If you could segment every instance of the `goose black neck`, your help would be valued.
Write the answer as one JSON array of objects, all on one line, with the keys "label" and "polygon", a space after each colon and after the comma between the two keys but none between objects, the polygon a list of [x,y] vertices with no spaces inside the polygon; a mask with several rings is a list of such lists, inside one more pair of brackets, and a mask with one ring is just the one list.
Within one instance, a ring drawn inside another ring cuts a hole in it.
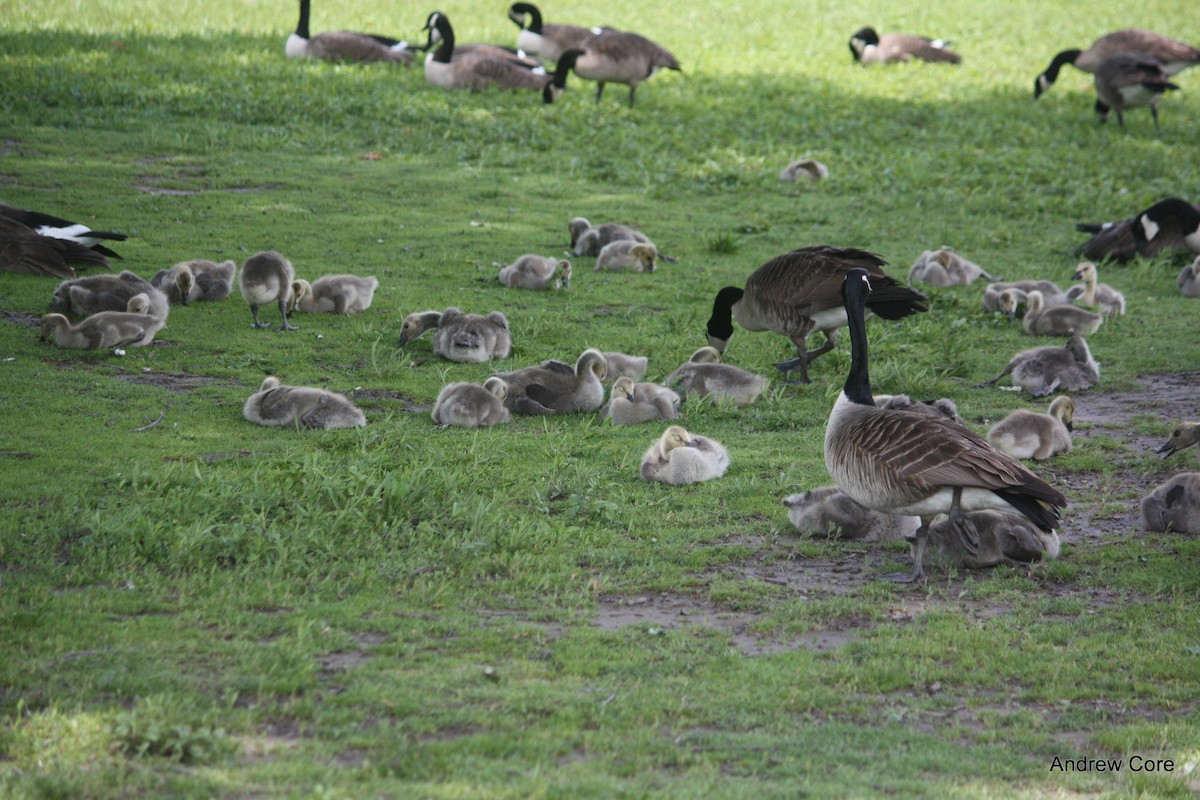
[{"label": "goose black neck", "polygon": [[851,340],[851,365],[843,390],[848,399],[857,404],[874,406],[868,370],[868,343],[865,324],[865,309],[870,290],[867,270],[857,269],[849,270],[843,282],[842,293]]},{"label": "goose black neck", "polygon": [[298,25],[295,32],[297,36],[303,39],[310,39],[310,32],[309,28],[310,18],[310,0],[300,0],[300,9]]},{"label": "goose black neck", "polygon": [[732,308],[744,296],[744,290],[730,285],[720,290],[714,300],[712,315],[707,324],[707,331],[710,336],[727,342],[733,336],[732,313]]},{"label": "goose black neck", "polygon": [[434,24],[430,30],[430,40],[426,47],[432,46],[433,31],[435,28],[441,40],[434,52],[434,60],[444,63],[449,63],[452,57],[455,41],[454,31],[447,18],[439,13],[436,17]]},{"label": "goose black neck", "polygon": [[543,22],[540,11],[535,5],[528,3],[521,2],[513,5],[513,10],[521,14],[530,14],[530,22],[526,29],[532,32],[540,34],[542,32]]},{"label": "goose black neck", "polygon": [[1081,51],[1077,49],[1073,49],[1063,51],[1057,54],[1044,74],[1048,82],[1052,83],[1057,80],[1058,75],[1062,67],[1069,64],[1074,64],[1077,58],[1081,55]]}]

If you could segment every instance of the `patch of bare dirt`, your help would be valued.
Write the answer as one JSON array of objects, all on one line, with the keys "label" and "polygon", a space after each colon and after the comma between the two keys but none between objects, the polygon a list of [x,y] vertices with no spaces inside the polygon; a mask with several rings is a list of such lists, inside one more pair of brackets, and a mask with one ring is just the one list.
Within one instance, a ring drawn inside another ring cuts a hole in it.
[{"label": "patch of bare dirt", "polygon": [[4,310],[0,312],[0,317],[6,322],[19,325],[27,328],[36,329],[40,327],[40,316],[21,312]]},{"label": "patch of bare dirt", "polygon": [[[213,385],[219,382],[216,378],[185,373],[173,373],[146,371],[131,373],[120,371],[116,377],[127,382],[140,385],[148,385],[166,389],[176,393],[183,393],[199,388]],[[232,386],[239,385],[237,381],[219,381],[223,384]]]},{"label": "patch of bare dirt", "polygon": [[394,390],[374,389],[356,389],[348,393],[353,398],[361,398],[369,400],[384,399],[399,400],[403,405],[403,411],[417,413],[429,413],[432,409],[432,404],[417,403],[414,399]]}]

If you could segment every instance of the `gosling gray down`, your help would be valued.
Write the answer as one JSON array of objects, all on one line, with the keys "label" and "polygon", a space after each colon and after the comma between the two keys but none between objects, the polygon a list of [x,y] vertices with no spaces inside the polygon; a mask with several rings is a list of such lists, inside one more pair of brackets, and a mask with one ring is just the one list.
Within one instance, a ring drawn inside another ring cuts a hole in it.
[{"label": "gosling gray down", "polygon": [[264,426],[324,429],[360,427],[366,425],[366,418],[361,410],[342,394],[317,388],[283,385],[278,377],[267,376],[258,391],[251,395],[243,407],[243,416],[247,421]]},{"label": "gosling gray down", "polygon": [[332,313],[346,315],[362,312],[369,308],[373,300],[373,296],[379,284],[378,279],[372,276],[358,276],[346,274],[325,275],[310,283],[302,278],[292,282],[292,300],[291,309],[307,313]]},{"label": "gosling gray down", "polygon": [[565,24],[555,24],[545,23],[539,8],[530,3],[518,2],[511,5],[508,11],[508,16],[520,29],[517,39],[517,48],[534,56],[551,61],[557,61],[560,55],[566,50],[580,47],[584,41],[596,33],[596,28]]},{"label": "gosling gray down", "polygon": [[572,251],[578,256],[598,256],[602,248],[614,241],[626,240],[654,244],[646,235],[631,227],[620,223],[605,223],[594,227],[586,218],[574,217],[568,223]]},{"label": "gosling gray down", "polygon": [[1027,307],[1023,321],[1026,332],[1032,335],[1044,335],[1087,336],[1093,334],[1103,322],[1103,316],[1072,305],[1046,306],[1042,294],[1035,290],[1027,294]]},{"label": "gosling gray down", "polygon": [[642,460],[639,471],[641,477],[648,482],[661,482],[674,485],[685,485],[714,479],[724,475],[729,465],[729,457],[724,447],[714,440],[701,436],[693,435],[681,426],[671,425],[646,452]]},{"label": "gosling gray down", "polygon": [[1075,392],[1084,390],[1094,385],[1099,379],[1099,365],[1092,356],[1084,337],[1074,336],[1068,339],[1064,346],[1045,346],[1022,351],[1015,355],[996,378],[975,385],[979,387],[993,385],[1005,376],[1012,374],[1012,383],[1035,397],[1042,397],[1058,391]]},{"label": "gosling gray down", "polygon": [[786,496],[782,501],[792,524],[799,532],[851,541],[870,542],[883,542],[903,539],[912,536],[920,526],[920,518],[912,515],[901,515],[867,509],[836,486],[826,486]]},{"label": "gosling gray down", "polygon": [[721,354],[715,347],[707,346],[696,350],[689,360],[672,372],[663,383],[668,387],[681,389],[687,396],[707,397],[715,404],[726,398],[732,400],[739,408],[751,405],[769,385],[769,379],[733,365],[721,363]]},{"label": "gosling gray down", "polygon": [[457,382],[448,384],[441,389],[434,404],[431,415],[434,422],[442,427],[453,426],[472,428],[511,422],[511,414],[503,403],[508,391],[507,385],[501,378],[493,376],[482,385],[468,382]]},{"label": "gosling gray down", "polygon": [[611,386],[609,402],[602,411],[601,418],[610,418],[613,425],[639,424],[650,421],[675,419],[678,415],[681,402],[680,396],[671,389],[652,383],[635,383],[630,377],[621,376]]},{"label": "gosling gray down", "polygon": [[559,55],[556,66],[557,71],[572,69],[578,77],[597,82],[595,100],[599,104],[606,82],[620,83],[629,86],[629,108],[634,107],[637,87],[662,69],[681,71],[681,65],[670,51],[646,37],[633,32],[601,29],[583,42],[579,47],[566,50]]},{"label": "gosling gray down", "polygon": [[815,159],[806,157],[792,161],[779,173],[779,180],[785,182],[796,182],[802,178],[812,181],[819,181],[829,176],[829,169],[825,164]]},{"label": "gosling gray down", "polygon": [[929,549],[926,554],[926,567],[941,558],[960,568],[985,569],[1004,564],[1023,565],[1056,558],[1060,553],[1060,539],[1056,530],[1043,530],[1022,516],[990,510],[964,513],[963,525],[968,526],[978,540],[978,544],[969,544],[960,531],[946,519],[931,525],[929,535]]},{"label": "gosling gray down", "polygon": [[636,356],[614,351],[604,351],[603,354],[608,366],[607,380],[614,380],[622,376],[631,378],[635,382],[640,381],[646,373],[648,365],[648,358],[644,356]]},{"label": "gosling gray down", "polygon": [[1182,268],[1177,279],[1177,288],[1182,295],[1188,297],[1200,297],[1200,257],[1197,257],[1193,263]]},{"label": "gosling gray down", "polygon": [[907,62],[914,59],[927,62],[957,64],[961,63],[961,56],[947,48],[944,41],[916,35],[891,33],[880,34],[870,26],[862,28],[851,37],[849,45],[853,58],[862,65],[901,62]]},{"label": "gosling gray down", "polygon": [[81,269],[92,266],[109,267],[105,256],[80,243],[39,234],[35,229],[16,220],[0,215],[0,272],[20,273],[62,278],[73,278],[76,274],[73,264]]},{"label": "gosling gray down", "polygon": [[223,300],[231,294],[236,267],[235,261],[229,260],[217,263],[204,259],[193,259],[188,261],[181,262],[168,269],[160,270],[151,278],[150,283],[165,293],[170,304],[180,304],[187,305],[194,301],[216,301]]},{"label": "gosling gray down", "polygon": [[259,320],[259,307],[268,303],[277,303],[283,321],[277,330],[297,330],[298,326],[292,325],[288,319],[288,309],[292,295],[292,284],[295,278],[294,269],[289,260],[276,251],[264,251],[249,257],[243,264],[239,279],[240,290],[252,313],[253,319],[252,328],[269,328],[271,323]]},{"label": "gosling gray down", "polygon": [[508,385],[509,390],[504,402],[511,411],[526,415],[543,415],[597,411],[604,403],[604,389],[602,382],[607,372],[607,365],[601,352],[589,347],[579,356],[574,367],[555,360],[548,360],[539,365],[496,375]]},{"label": "gosling gray down", "polygon": [[[759,267],[747,278],[744,288],[729,285],[717,293],[706,329],[709,344],[723,354],[734,332],[733,319],[748,331],[770,330],[788,337],[796,349],[796,357],[775,365],[787,378],[794,371],[800,371],[800,382],[809,384],[808,365],[835,346],[837,329],[847,324],[840,293],[843,276],[855,268],[868,269],[873,287],[867,309],[885,319],[897,320],[928,309],[926,297],[914,289],[902,285],[882,272],[886,261],[876,255],[859,249],[818,246],[798,249],[771,259]],[[808,351],[807,338],[816,331],[824,332],[826,343],[816,350]]]},{"label": "gosling gray down", "polygon": [[998,310],[1000,296],[1002,292],[1012,290],[1020,293],[1015,296],[1023,302],[1030,291],[1036,290],[1042,292],[1044,305],[1048,306],[1066,304],[1070,302],[1063,290],[1051,281],[1045,280],[1020,280],[1022,281],[999,282],[990,283],[985,287],[982,300],[984,311],[994,311]]},{"label": "gosling gray down", "polygon": [[908,276],[908,282],[925,282],[938,287],[954,285],[968,285],[980,277],[985,277],[993,282],[997,279],[976,264],[966,259],[957,253],[946,248],[940,248],[934,251],[925,251],[919,256],[910,269]]},{"label": "gosling gray down", "polygon": [[1079,231],[1092,234],[1092,238],[1079,247],[1078,253],[1087,259],[1098,262],[1107,259],[1122,263],[1130,262],[1139,254],[1147,258],[1154,258],[1165,252],[1177,249],[1188,249],[1200,253],[1200,206],[1177,197],[1172,197],[1159,201],[1125,220],[1101,223],[1077,223],[1075,227]]},{"label": "gosling gray down", "polygon": [[170,306],[166,295],[136,274],[127,270],[115,275],[100,275],[77,278],[60,283],[50,301],[50,310],[61,314],[76,316],[88,316],[104,311],[126,312],[130,298],[144,293],[149,301],[149,314],[166,319]]},{"label": "gosling gray down", "polygon": [[1021,409],[1012,412],[989,429],[987,439],[997,449],[1019,459],[1032,459],[1041,461],[1069,452],[1072,448],[1071,434],[1076,404],[1071,397],[1061,394],[1050,403],[1047,414]]},{"label": "gosling gray down", "polygon": [[314,36],[310,35],[310,0],[300,0],[300,13],[296,29],[285,42],[285,55],[292,59],[312,58],[336,62],[370,63],[387,62],[408,66],[412,63],[413,58],[407,43],[385,36],[341,30],[325,32]]},{"label": "gosling gray down", "polygon": [[512,263],[502,268],[498,275],[499,282],[506,287],[538,291],[564,289],[568,288],[573,271],[573,266],[569,260],[552,258],[534,254],[526,254],[519,257]]},{"label": "gosling gray down", "polygon": [[1155,127],[1159,127],[1157,106],[1163,94],[1172,90],[1178,90],[1179,86],[1169,81],[1169,76],[1158,59],[1138,53],[1123,53],[1108,58],[1097,69],[1094,78],[1096,95],[1095,110],[1101,123],[1105,122],[1110,111],[1115,112],[1120,126],[1124,127],[1123,114],[1124,110],[1137,107],[1149,107]]},{"label": "gosling gray down", "polygon": [[1156,450],[1166,458],[1177,452],[1197,445],[1200,441],[1200,422],[1194,421],[1184,421],[1177,424],[1170,435],[1168,441]]},{"label": "gosling gray down", "polygon": [[137,294],[127,302],[127,311],[103,311],[92,315],[73,326],[65,316],[55,313],[46,314],[40,320],[40,340],[52,341],[59,347],[79,349],[103,349],[149,345],[158,331],[165,325],[166,319],[146,313],[149,309],[149,297],[144,294]]},{"label": "gosling gray down", "polygon": [[902,394],[898,395],[875,395],[875,403],[880,408],[906,411],[925,414],[950,420],[961,425],[965,423],[957,411],[957,405],[951,398],[942,398],[931,401],[913,401],[909,395]]},{"label": "gosling gray down", "polygon": [[1145,531],[1156,532],[1200,533],[1200,472],[1186,472],[1175,475],[1155,488],[1141,503],[1142,526]]},{"label": "gosling gray down", "polygon": [[658,253],[655,245],[648,243],[641,243],[628,240],[618,240],[610,243],[602,248],[596,260],[595,269],[617,271],[626,270],[644,273],[654,272],[657,265]]},{"label": "gosling gray down", "polygon": [[1112,56],[1124,53],[1141,53],[1157,59],[1171,76],[1188,67],[1200,63],[1200,50],[1191,46],[1150,31],[1135,29],[1123,29],[1101,36],[1087,50],[1069,49],[1056,54],[1048,68],[1035,78],[1034,93],[1035,100],[1054,84],[1062,67],[1069,64],[1085,72],[1094,74],[1102,63]]},{"label": "gosling gray down", "polygon": [[453,306],[442,312],[428,311],[411,313],[403,322],[399,343],[403,348],[429,330],[434,330],[432,349],[435,355],[459,363],[485,363],[493,358],[504,359],[510,355],[512,340],[505,315],[497,310],[486,315],[466,314]]},{"label": "gosling gray down", "polygon": [[1124,315],[1126,309],[1125,298],[1123,294],[1107,284],[1097,283],[1098,277],[1096,264],[1090,262],[1084,262],[1079,264],[1071,278],[1084,282],[1068,288],[1067,295],[1072,303],[1091,308],[1098,308],[1103,315]]}]

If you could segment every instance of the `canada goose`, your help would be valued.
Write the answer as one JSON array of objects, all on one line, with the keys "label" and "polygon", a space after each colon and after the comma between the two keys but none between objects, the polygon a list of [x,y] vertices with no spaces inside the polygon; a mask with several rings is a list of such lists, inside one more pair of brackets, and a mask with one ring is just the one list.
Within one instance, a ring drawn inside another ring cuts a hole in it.
[{"label": "canada goose", "polygon": [[[1076,223],[1075,229],[1093,236],[1077,249],[1077,253],[1087,259],[1096,262],[1108,259],[1122,263],[1130,262],[1139,254],[1152,259],[1167,249],[1188,247],[1185,240],[1184,220],[1180,218],[1181,214],[1188,218],[1200,217],[1200,207],[1177,198],[1168,198],[1128,218],[1114,222],[1092,223]],[[1134,224],[1144,213],[1151,213],[1149,220],[1159,227],[1153,237],[1147,237],[1144,227],[1140,225],[1135,239]]]},{"label": "canada goose", "polygon": [[248,399],[243,408],[243,415],[246,420],[259,425],[281,427],[300,427],[320,429],[360,427],[366,425],[365,415],[347,398],[341,394],[317,388],[283,385],[278,377],[268,376],[263,382],[259,390]]},{"label": "canada goose", "polygon": [[1187,249],[1200,254],[1200,207],[1178,198],[1169,198],[1158,202],[1135,216],[1131,225],[1131,233],[1137,252],[1147,257],[1153,257],[1168,249]]},{"label": "canada goose", "polygon": [[[556,61],[565,50],[581,47],[582,43],[597,32],[595,28],[564,24],[545,24],[538,8],[530,3],[518,2],[511,5],[508,11],[508,16],[520,29],[517,40],[517,48],[522,51],[547,60]],[[526,15],[530,21],[526,25]]]},{"label": "canada goose", "polygon": [[955,64],[961,63],[961,56],[946,48],[945,41],[914,35],[890,33],[880,35],[871,27],[863,27],[851,37],[849,44],[852,55],[856,61],[864,65],[895,62],[907,62],[914,59],[933,63],[937,62]]},{"label": "canada goose", "polygon": [[1193,262],[1193,263],[1182,268],[1177,279],[1177,286],[1181,294],[1188,297],[1200,297],[1200,255]]},{"label": "canada goose", "polygon": [[559,259],[532,254],[524,254],[512,263],[502,268],[498,275],[499,282],[507,287],[534,290],[554,290],[568,288],[573,269],[571,262],[565,259]]},{"label": "canada goose", "polygon": [[649,79],[660,69],[682,71],[678,61],[666,48],[639,34],[627,31],[601,30],[584,41],[580,47],[566,50],[558,56],[557,69],[573,69],[578,77],[597,82],[596,103],[600,101],[606,82],[622,83],[629,86],[629,107],[634,107],[636,89],[640,83]]},{"label": "canada goose", "polygon": [[550,76],[535,60],[488,45],[473,45],[456,48],[453,30],[447,17],[440,12],[432,12],[426,25],[430,33],[430,42],[440,39],[440,43],[426,55],[424,73],[428,84],[448,89],[466,89],[477,92],[493,85],[510,89],[528,89],[542,91],[543,103],[552,103],[565,88],[568,69],[560,64],[554,74]]},{"label": "canada goose", "polygon": [[1173,430],[1167,442],[1155,451],[1163,454],[1164,459],[1177,452],[1195,446],[1200,442],[1200,422],[1192,421],[1185,421],[1178,424]]},{"label": "canada goose", "polygon": [[655,272],[658,255],[657,249],[652,243],[643,243],[630,240],[620,240],[611,242],[603,247],[598,255],[595,270],[630,270],[643,273]]},{"label": "canada goose", "polygon": [[1033,459],[1039,461],[1070,452],[1072,448],[1071,435],[1076,404],[1070,396],[1060,395],[1051,402],[1047,414],[1021,409],[1012,412],[989,429],[987,439],[997,449],[1019,459]]},{"label": "canada goose", "polygon": [[689,360],[672,372],[663,383],[669,387],[677,387],[690,396],[709,397],[714,404],[725,398],[730,398],[739,407],[750,406],[769,385],[769,379],[735,366],[721,363],[721,354],[715,347],[707,346],[696,350]]},{"label": "canada goose", "polygon": [[466,382],[451,383],[441,389],[434,404],[431,417],[435,423],[442,426],[478,427],[504,423],[511,421],[510,411],[502,403],[508,391],[507,384],[498,377],[491,377],[482,385]]},{"label": "canada goose", "polygon": [[1062,51],[1056,55],[1047,69],[1035,79],[1034,90],[1035,100],[1056,81],[1061,68],[1068,64],[1088,73],[1095,73],[1101,64],[1110,57],[1124,53],[1141,53],[1157,59],[1171,76],[1188,67],[1200,62],[1200,50],[1156,33],[1137,29],[1125,29],[1107,34],[1099,38],[1086,50],[1072,49]]},{"label": "canada goose", "polygon": [[622,240],[653,244],[649,237],[629,226],[619,223],[604,223],[594,227],[586,218],[574,217],[568,223],[572,250],[576,256],[598,256],[602,248],[615,241]]},{"label": "canada goose", "polygon": [[274,302],[278,304],[282,319],[282,324],[277,330],[297,330],[298,326],[292,325],[288,319],[288,306],[291,302],[292,284],[294,277],[294,268],[288,259],[274,251],[265,251],[253,255],[244,262],[240,276],[240,290],[243,297],[249,305],[253,318],[252,328],[265,328],[270,327],[269,323],[260,321],[258,315],[260,305]]},{"label": "canada goose", "polygon": [[1155,488],[1141,503],[1142,528],[1148,532],[1171,531],[1182,533],[1200,533],[1200,472],[1186,472],[1175,475]]},{"label": "canada goose", "polygon": [[782,500],[792,524],[800,532],[846,540],[865,542],[882,542],[902,539],[912,536],[920,526],[920,517],[893,514],[869,509],[854,500],[836,486],[823,486],[804,492],[788,495]]},{"label": "canada goose", "polygon": [[988,284],[985,288],[983,295],[983,306],[985,310],[992,311],[999,310],[1000,294],[1007,290],[1013,290],[1018,303],[1025,301],[1028,292],[1036,290],[1042,292],[1044,305],[1048,306],[1066,304],[1070,302],[1063,290],[1051,281],[1045,280],[1023,280],[1007,282],[996,282]]},{"label": "canada goose", "polygon": [[[56,239],[74,242],[102,256],[120,259],[122,256],[100,243],[106,241],[125,241],[128,237],[124,234],[111,231],[97,231],[83,224],[41,212],[17,208],[0,202],[0,217],[9,219],[28,227],[40,235]],[[95,263],[102,266],[107,264],[102,258],[97,261],[82,263]]]},{"label": "canada goose", "polygon": [[461,363],[484,363],[494,358],[503,359],[509,356],[511,349],[511,335],[505,315],[497,310],[485,315],[463,313],[453,306],[442,311],[433,338],[433,352],[442,358]]},{"label": "canada goose", "polygon": [[373,299],[373,295],[379,284],[378,279],[372,276],[363,277],[345,274],[322,276],[311,283],[302,279],[293,281],[291,309],[309,313],[332,313],[348,315],[360,312],[369,308]]},{"label": "canada goose", "polygon": [[1032,335],[1046,335],[1087,336],[1095,332],[1103,322],[1103,316],[1072,305],[1063,305],[1046,307],[1041,293],[1036,290],[1028,293],[1027,299],[1028,303],[1023,322],[1026,332]]},{"label": "canada goose", "polygon": [[921,517],[922,523],[915,536],[912,572],[896,578],[910,583],[920,577],[930,524],[936,514],[949,514],[950,524],[962,532],[971,548],[980,544],[963,521],[963,512],[992,509],[1026,516],[1042,530],[1051,531],[1058,525],[1060,508],[1068,505],[1064,496],[1012,457],[998,451],[967,428],[936,417],[878,408],[874,403],[869,376],[865,313],[871,288],[868,270],[855,267],[845,275],[842,292],[851,340],[851,366],[842,391],[829,416],[824,443],[825,464],[836,484],[852,498],[871,509]]},{"label": "canada goose", "polygon": [[1110,111],[1115,111],[1120,126],[1124,127],[1123,110],[1136,107],[1149,107],[1155,127],[1159,126],[1157,106],[1162,94],[1171,90],[1178,90],[1179,86],[1170,82],[1168,74],[1157,59],[1142,54],[1124,53],[1107,58],[1096,71],[1094,81],[1097,98],[1095,108],[1100,122],[1105,122]]},{"label": "canada goose", "polygon": [[803,158],[791,162],[779,173],[779,180],[786,182],[795,182],[801,179],[818,181],[828,177],[829,171],[826,165],[812,158]]},{"label": "canada goose", "polygon": [[652,383],[636,383],[629,377],[621,376],[612,384],[609,402],[601,413],[601,418],[610,418],[613,425],[638,424],[655,420],[671,420],[678,416],[681,400],[680,396],[671,389]]},{"label": "canada goose", "polygon": [[151,278],[150,283],[166,295],[170,304],[176,304],[189,305],[191,301],[200,299],[202,290],[196,281],[196,277],[188,263],[180,263],[169,269],[160,270]]},{"label": "canada goose", "polygon": [[589,348],[580,355],[574,367],[551,359],[539,365],[497,375],[510,387],[505,402],[506,407],[517,413],[529,415],[541,415],[597,411],[604,402],[604,389],[602,383],[607,371],[607,365],[600,351]]},{"label": "canada goose", "polygon": [[1080,263],[1071,278],[1085,281],[1068,289],[1067,294],[1071,301],[1087,307],[1098,307],[1101,313],[1109,315],[1123,315],[1125,311],[1125,298],[1123,294],[1107,284],[1097,284],[1097,266],[1091,262]]},{"label": "canada goose", "polygon": [[961,425],[965,424],[963,419],[958,415],[956,402],[949,398],[943,398],[931,401],[913,401],[909,395],[901,394],[899,395],[879,395],[875,397],[876,406],[883,409],[901,410],[944,418]]},{"label": "canada goose", "polygon": [[646,373],[648,362],[648,358],[644,356],[635,356],[613,351],[603,352],[608,368],[607,379],[612,380],[622,376],[631,378],[635,382],[640,381]]},{"label": "canada goose", "polygon": [[92,266],[108,267],[105,256],[86,246],[73,241],[45,236],[28,226],[0,215],[0,272],[22,273],[72,279],[77,274],[71,264],[75,264],[81,269]]},{"label": "canada goose", "polygon": [[64,315],[87,316],[104,311],[126,312],[130,298],[143,293],[149,298],[151,315],[165,319],[168,315],[169,303],[165,294],[133,272],[127,270],[115,275],[100,275],[83,277],[65,281],[59,284],[50,303],[51,310]]},{"label": "canada goose", "polygon": [[[424,49],[431,55],[438,50],[442,51],[439,56],[441,62],[462,60],[475,57],[492,58],[513,63],[528,70],[534,70],[541,75],[545,75],[544,67],[538,59],[527,55],[523,50],[483,43],[464,44],[458,41],[448,17],[443,12],[435,11],[430,14],[423,29],[429,35]],[[426,61],[431,60],[427,54]]]},{"label": "canada goose", "polygon": [[996,378],[975,385],[979,387],[993,385],[1006,375],[1012,374],[1012,383],[1035,397],[1042,397],[1057,391],[1077,392],[1092,387],[1099,380],[1099,366],[1092,356],[1085,340],[1080,336],[1071,336],[1064,346],[1045,346],[1023,351],[1015,355]]},{"label": "canada goose", "polygon": [[74,326],[62,314],[54,313],[43,315],[40,324],[40,339],[44,341],[53,340],[58,347],[81,349],[103,349],[149,345],[155,335],[165,324],[165,319],[145,313],[150,307],[149,296],[139,293],[127,301],[126,311],[104,311],[93,314]]},{"label": "canada goose", "polygon": [[310,0],[300,0],[299,20],[296,29],[286,40],[285,53],[288,58],[313,58],[336,62],[372,63],[379,62],[399,63],[406,66],[411,65],[413,58],[407,43],[385,36],[340,30],[321,33],[310,37]]},{"label": "canada goose", "polygon": [[961,531],[948,520],[936,521],[929,529],[929,549],[926,555],[926,563],[940,555],[956,566],[969,569],[984,569],[1004,564],[1028,564],[1055,558],[1060,554],[1060,538],[1055,530],[1046,530],[1022,516],[990,510],[981,510],[964,514],[962,523],[978,538],[978,545],[968,543]]},{"label": "canada goose", "polygon": [[654,481],[677,485],[690,484],[714,479],[723,475],[729,466],[729,459],[725,448],[714,440],[701,436],[695,436],[680,426],[671,425],[646,452],[640,465],[640,476],[647,481]]},{"label": "canada goose", "polygon": [[[867,268],[876,288],[868,300],[868,310],[886,319],[894,320],[927,310],[926,296],[898,283],[883,273],[884,260],[877,255],[857,249],[818,246],[798,249],[771,259],[754,271],[746,281],[744,289],[731,286],[721,289],[714,299],[713,312],[707,324],[707,336],[710,344],[723,354],[733,334],[732,320],[736,319],[742,328],[751,331],[770,330],[789,337],[797,352],[796,358],[774,365],[786,376],[799,369],[801,382],[809,384],[808,364],[834,347],[838,328],[846,324],[845,311],[840,298],[840,286],[844,275],[854,268]],[[817,330],[824,333],[827,342],[815,351],[807,351],[807,337]]]}]

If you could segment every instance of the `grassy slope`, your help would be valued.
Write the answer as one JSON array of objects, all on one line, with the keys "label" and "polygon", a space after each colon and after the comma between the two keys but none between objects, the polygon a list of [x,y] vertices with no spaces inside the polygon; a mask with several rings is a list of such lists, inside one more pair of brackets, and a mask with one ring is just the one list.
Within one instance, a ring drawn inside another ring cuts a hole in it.
[{"label": "grassy slope", "polygon": [[[553,19],[635,22],[678,54],[687,71],[650,80],[632,112],[615,86],[598,110],[582,83],[551,109],[513,93],[447,94],[424,87],[420,72],[287,63],[278,50],[293,17],[290,3],[114,4],[101,8],[54,2],[8,10],[0,43],[3,199],[129,231],[123,266],[146,276],[185,257],[237,258],[276,247],[306,276],[346,270],[382,279],[373,309],[355,318],[302,317],[296,335],[251,330],[241,300],[174,311],[160,347],[101,354],[52,351],[20,324],[0,325],[0,470],[3,659],[0,786],[23,795],[304,794],[318,782],[331,796],[632,795],[922,795],[931,782],[962,796],[1186,792],[1178,777],[1049,775],[1050,756],[1151,753],[1195,760],[1195,542],[1163,537],[1075,545],[1040,578],[1007,571],[968,579],[963,597],[1011,609],[987,620],[960,613],[937,580],[916,592],[871,584],[846,596],[801,593],[745,574],[748,559],[797,565],[847,549],[793,536],[777,502],[787,492],[828,481],[819,451],[825,416],[849,360],[844,346],[815,364],[813,386],[776,389],[747,411],[688,405],[683,423],[728,444],[735,463],[724,480],[681,490],[636,481],[637,460],[658,429],[603,427],[590,418],[524,419],[498,431],[436,431],[421,412],[446,380],[482,380],[493,368],[433,360],[425,339],[403,352],[394,346],[402,315],[423,308],[505,309],[517,340],[504,370],[597,347],[647,354],[658,379],[701,344],[711,294],[777,253],[813,242],[868,246],[904,270],[920,250],[947,243],[1002,276],[1070,278],[1075,221],[1120,217],[1167,194],[1197,197],[1194,75],[1163,105],[1161,131],[1132,111],[1126,132],[1093,124],[1089,77],[1070,71],[1036,104],[1028,85],[1056,50],[1129,23],[1114,2],[1081,21],[1067,4],[917,6],[756,3],[754,15],[683,4],[554,7]],[[934,312],[898,325],[870,325],[878,390],[951,397],[977,427],[1024,403],[1010,394],[973,388],[1029,339],[978,311],[977,288],[933,291]],[[1198,361],[1194,305],[1175,295],[1169,262],[1104,271],[1132,308],[1092,337],[1107,388],[1134,388],[1136,375],[1192,368]],[[634,222],[680,260],[653,276],[597,275],[584,260],[569,294],[510,293],[493,282],[494,266],[525,252],[558,253],[573,214]],[[600,599],[677,592],[753,617],[756,633],[785,641],[810,629],[862,628],[863,636],[839,650],[742,657],[717,630],[597,629],[588,623]],[[237,414],[247,394],[270,372],[292,383],[365,390],[366,430],[317,434],[252,428]],[[862,23],[945,34],[967,55],[962,69],[855,70],[844,39]],[[372,3],[314,8],[314,31],[341,25],[414,37],[429,8]],[[489,3],[443,8],[466,39],[509,41],[514,30]],[[52,291],[45,279],[0,275],[0,309],[37,315]],[[788,349],[780,337],[738,333],[730,357],[764,374]],[[180,772],[135,752],[139,734],[170,753],[172,744],[214,745],[217,753]],[[805,153],[829,163],[832,178],[816,186],[779,184],[778,168]],[[1080,449],[1043,472],[1114,475],[1114,454]],[[150,370],[212,379],[188,392],[129,382]],[[1155,28],[1187,35],[1188,15],[1163,2]],[[917,595],[931,606],[911,624],[888,624]],[[1125,469],[1163,470],[1156,458],[1123,456]],[[1148,420],[1144,434],[1164,435],[1172,420]]]}]

